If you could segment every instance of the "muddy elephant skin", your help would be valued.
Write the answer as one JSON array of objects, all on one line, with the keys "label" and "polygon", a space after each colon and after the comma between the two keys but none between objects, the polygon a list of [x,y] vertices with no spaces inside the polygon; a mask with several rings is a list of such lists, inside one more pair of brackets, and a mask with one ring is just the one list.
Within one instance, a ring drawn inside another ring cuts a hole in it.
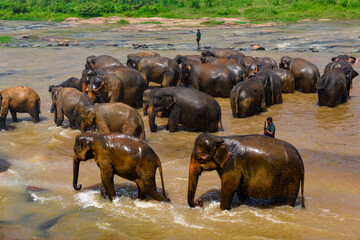
[{"label": "muddy elephant skin", "polygon": [[33,123],[39,123],[40,105],[40,96],[31,88],[22,86],[20,87],[15,87],[7,88],[1,91],[0,92],[0,114],[1,112],[0,121],[0,129],[6,129],[6,118],[9,110],[10,112],[14,123],[18,121],[16,113],[29,113],[32,118]]},{"label": "muddy elephant skin", "polygon": [[88,127],[92,129],[97,129],[100,133],[117,132],[130,135],[145,140],[145,133],[144,124],[142,118],[138,112],[133,108],[123,103],[104,103],[102,104],[86,106],[81,109],[80,119],[81,125],[81,131],[85,132]]},{"label": "muddy elephant skin", "polygon": [[[304,200],[304,165],[300,155],[294,146],[284,141],[262,135],[251,135],[217,136],[206,134],[200,134],[195,141],[191,157],[189,169],[188,196],[188,203],[191,208],[197,206],[194,201],[199,176],[204,171],[209,171],[216,170],[221,180],[221,194],[220,209],[225,210],[231,209],[231,205],[234,194],[236,193],[241,203],[247,203],[253,198],[260,200],[265,200],[269,201],[269,205],[286,205],[295,206],[296,201],[301,185],[301,201],[302,207],[305,207]],[[198,204],[202,205],[201,199]]]},{"label": "muddy elephant skin", "polygon": [[[161,162],[159,158],[152,148],[144,141],[128,135],[117,133],[93,134],[85,133],[77,136],[75,140],[73,162],[73,186],[75,190],[80,190],[82,186],[77,184],[78,180],[79,168],[80,162],[95,158],[96,163],[100,169],[101,177],[101,194],[103,197],[108,196],[111,202],[116,195],[114,184],[114,175],[117,175],[128,180],[135,182],[138,188],[138,198],[143,199],[148,195],[154,199],[160,201],[171,201],[166,197],[165,192]],[[157,167],[159,170],[163,191],[163,195],[159,194],[156,189],[155,175]]]}]

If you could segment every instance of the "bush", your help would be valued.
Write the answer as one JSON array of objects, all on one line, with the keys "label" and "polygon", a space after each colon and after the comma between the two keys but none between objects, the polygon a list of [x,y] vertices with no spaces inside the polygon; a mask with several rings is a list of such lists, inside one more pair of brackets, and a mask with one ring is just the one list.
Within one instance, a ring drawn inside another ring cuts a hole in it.
[{"label": "bush", "polygon": [[200,5],[199,0],[191,0],[190,5],[191,8],[200,9]]},{"label": "bush", "polygon": [[95,17],[102,16],[103,11],[102,6],[97,4],[93,2],[89,2],[86,4],[82,4],[78,6],[77,5],[76,11],[80,16],[85,17]]}]

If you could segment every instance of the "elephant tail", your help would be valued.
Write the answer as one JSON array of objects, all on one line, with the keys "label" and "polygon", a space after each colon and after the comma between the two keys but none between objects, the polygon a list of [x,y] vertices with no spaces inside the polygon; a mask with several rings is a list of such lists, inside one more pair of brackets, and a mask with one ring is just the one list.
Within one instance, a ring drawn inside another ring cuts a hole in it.
[{"label": "elephant tail", "polygon": [[163,195],[166,199],[167,198],[165,193],[165,189],[164,185],[163,174],[162,167],[159,157],[157,160],[157,166],[159,169],[160,176],[161,178],[161,182],[163,191]]},{"label": "elephant tail", "polygon": [[219,120],[221,131],[224,132],[224,128],[223,127],[221,117],[221,113],[220,116],[220,122]]},{"label": "elephant tail", "polygon": [[0,111],[1,113],[2,101],[2,96],[0,92]]},{"label": "elephant tail", "polygon": [[302,208],[305,208],[305,204],[304,191],[304,175],[301,181],[301,204]]}]

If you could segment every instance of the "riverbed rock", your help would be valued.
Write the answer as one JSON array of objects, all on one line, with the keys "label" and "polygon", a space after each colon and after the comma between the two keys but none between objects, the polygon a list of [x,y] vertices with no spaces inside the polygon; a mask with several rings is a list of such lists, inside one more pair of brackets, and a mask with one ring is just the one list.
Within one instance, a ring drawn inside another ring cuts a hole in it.
[{"label": "riverbed rock", "polygon": [[11,166],[11,164],[5,160],[1,159],[0,160],[0,173],[3,172],[7,171]]},{"label": "riverbed rock", "polygon": [[64,41],[62,41],[58,43],[58,46],[69,46],[69,43]]},{"label": "riverbed rock", "polygon": [[79,46],[79,42],[78,41],[74,41],[72,45],[73,46]]},{"label": "riverbed rock", "polygon": [[253,45],[252,46],[252,50],[265,50],[265,48],[257,44]]}]

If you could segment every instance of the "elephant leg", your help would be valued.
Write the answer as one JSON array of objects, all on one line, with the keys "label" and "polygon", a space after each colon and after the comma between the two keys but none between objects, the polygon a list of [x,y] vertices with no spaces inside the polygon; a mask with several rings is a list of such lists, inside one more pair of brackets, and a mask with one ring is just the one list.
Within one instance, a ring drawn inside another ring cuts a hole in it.
[{"label": "elephant leg", "polygon": [[168,120],[168,127],[170,132],[176,132],[177,130],[177,128],[180,122],[180,108],[176,106],[175,105],[170,113]]},{"label": "elephant leg", "polygon": [[113,171],[109,170],[106,170],[108,171],[102,169],[101,172],[101,177],[102,183],[104,186],[106,195],[109,197],[109,198],[111,202],[116,195],[115,192],[114,182],[113,179],[114,179],[114,175]]},{"label": "elephant leg", "polygon": [[55,115],[54,120],[57,126],[62,126],[62,124],[64,120],[64,115],[60,107],[58,106],[56,110],[56,111]]},{"label": "elephant leg", "polygon": [[153,198],[154,200],[161,201],[168,201],[168,199],[167,199],[156,191],[156,189],[155,176],[151,176],[151,177],[145,180],[139,180],[143,182],[139,183],[139,187],[142,188],[141,191],[146,194]]},{"label": "elephant leg", "polygon": [[103,181],[101,181],[100,193],[103,198],[107,197],[106,196],[106,194],[105,187]]},{"label": "elephant leg", "polygon": [[230,176],[227,180],[227,176],[225,175],[222,176],[221,187],[221,197],[220,208],[223,210],[230,210],[233,197],[235,193],[238,189],[240,184],[240,180],[241,176],[231,177]]},{"label": "elephant leg", "polygon": [[34,109],[29,112],[29,113],[32,118],[33,123],[38,123],[39,121],[39,113],[37,109]]},{"label": "elephant leg", "polygon": [[286,194],[283,199],[285,200],[285,204],[294,207],[296,202],[297,197],[299,192],[300,186],[300,180],[299,182],[295,181],[295,182],[290,183],[287,188]]},{"label": "elephant leg", "polygon": [[141,189],[138,183],[136,181],[136,183],[138,190],[138,198],[141,199],[145,199],[146,195]]},{"label": "elephant leg", "polygon": [[12,115],[13,122],[18,122],[16,111],[12,109],[10,109],[11,117]]},{"label": "elephant leg", "polygon": [[71,129],[75,129],[76,127],[76,120],[69,121],[70,123],[70,127]]},{"label": "elephant leg", "polygon": [[96,126],[99,132],[102,133],[107,133],[111,132],[110,128],[102,121],[100,121]]}]

